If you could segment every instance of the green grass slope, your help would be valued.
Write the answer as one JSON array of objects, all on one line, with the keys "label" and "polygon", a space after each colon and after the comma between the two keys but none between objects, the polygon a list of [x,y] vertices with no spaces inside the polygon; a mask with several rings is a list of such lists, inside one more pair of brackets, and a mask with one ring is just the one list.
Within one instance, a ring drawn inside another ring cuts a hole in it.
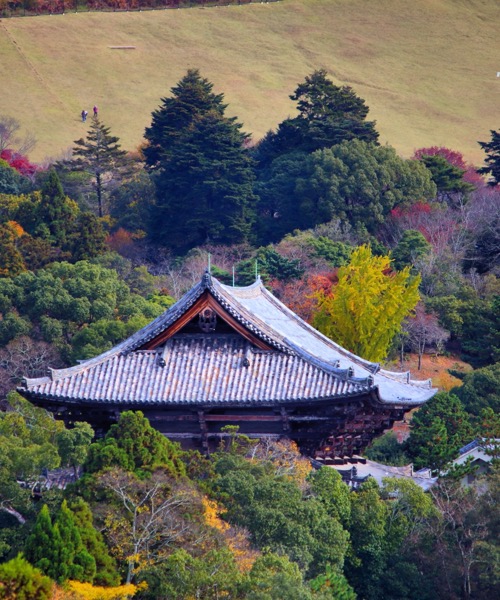
[{"label": "green grass slope", "polygon": [[[103,120],[130,150],[140,145],[144,129],[150,122],[151,112],[189,68],[199,68],[202,74],[215,84],[215,91],[224,92],[230,115],[236,115],[256,140],[295,110],[288,96],[308,73],[324,67],[336,83],[350,85],[366,100],[371,110],[369,117],[377,120],[382,142],[390,143],[404,156],[410,156],[416,147],[442,144],[462,152],[470,160],[480,165],[484,156],[476,141],[490,139],[489,130],[500,128],[500,48],[500,3],[496,0],[285,0],[277,3],[211,8],[124,13],[90,13],[0,20],[0,113],[16,117],[25,129],[34,132],[39,142],[30,156],[36,161],[59,156],[88,130],[78,117],[83,107],[90,111],[97,103]],[[136,46],[133,50],[114,49],[110,46]]]}]

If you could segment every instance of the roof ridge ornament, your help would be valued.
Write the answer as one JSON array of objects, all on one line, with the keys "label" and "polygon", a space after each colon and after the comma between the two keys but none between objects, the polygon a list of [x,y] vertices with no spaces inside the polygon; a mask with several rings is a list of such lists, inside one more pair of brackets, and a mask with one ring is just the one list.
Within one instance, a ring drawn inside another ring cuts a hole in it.
[{"label": "roof ridge ornament", "polygon": [[212,281],[211,273],[210,272],[210,267],[208,267],[205,271],[202,277],[201,282],[202,285],[205,289],[211,287]]}]

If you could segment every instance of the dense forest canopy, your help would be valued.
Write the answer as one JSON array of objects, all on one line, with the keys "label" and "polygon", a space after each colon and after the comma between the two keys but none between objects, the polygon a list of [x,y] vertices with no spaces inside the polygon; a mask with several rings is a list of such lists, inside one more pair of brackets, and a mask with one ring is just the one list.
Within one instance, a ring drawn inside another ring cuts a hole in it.
[{"label": "dense forest canopy", "polygon": [[[227,117],[224,95],[196,69],[189,69],[152,114],[141,149],[130,155],[98,114],[90,118],[87,135],[76,141],[71,155],[44,168],[31,163],[23,146],[3,147],[0,165],[0,395],[0,597],[51,598],[134,597],[138,598],[359,599],[493,598],[498,590],[497,473],[500,334],[498,132],[479,144],[486,154],[484,167],[474,168],[457,150],[436,146],[418,149],[412,159],[402,159],[392,147],[380,144],[376,123],[368,119],[369,107],[353,88],[334,85],[325,70],[314,71],[290,93],[298,112],[253,144],[236,117]],[[184,450],[155,431],[141,413],[128,412],[100,439],[83,420],[70,429],[13,392],[21,377],[43,375],[48,367],[65,367],[109,349],[160,314],[193,285],[208,264],[221,282],[248,285],[259,275],[276,296],[329,337],[366,359],[406,369],[409,354],[418,356],[419,368],[428,355],[458,357],[470,365],[469,373],[454,369],[455,380],[412,416],[409,438],[403,443],[385,434],[367,453],[385,462],[430,468],[440,479],[428,494],[409,480],[386,479],[381,486],[371,479],[352,492],[333,468],[314,469],[290,442],[251,441],[229,425],[222,446],[209,457]],[[492,456],[490,471],[479,485],[461,486],[464,475],[473,476],[470,465],[450,468],[460,449],[477,438]],[[49,473],[58,468],[72,475],[73,483],[61,489],[48,486]],[[0,130],[17,127],[12,118],[0,114]]]}]

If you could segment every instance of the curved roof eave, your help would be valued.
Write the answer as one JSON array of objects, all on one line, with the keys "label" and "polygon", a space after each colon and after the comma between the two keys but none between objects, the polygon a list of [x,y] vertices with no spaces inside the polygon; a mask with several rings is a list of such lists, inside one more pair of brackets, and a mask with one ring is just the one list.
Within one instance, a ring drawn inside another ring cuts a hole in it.
[{"label": "curved roof eave", "polygon": [[291,352],[314,364],[321,369],[340,378],[362,383],[376,390],[381,404],[416,406],[424,403],[436,393],[437,389],[431,388],[430,382],[413,382],[407,374],[393,373],[381,369],[379,364],[365,360],[340,346],[312,327],[282,303],[265,288],[259,278],[253,285],[242,287],[233,287],[222,284],[206,271],[200,282],[160,316],[125,340],[104,353],[66,369],[49,369],[49,378],[24,379],[24,385],[29,387],[80,373],[117,355],[132,352],[170,326],[207,291],[229,312],[246,327],[259,332],[278,349]]}]

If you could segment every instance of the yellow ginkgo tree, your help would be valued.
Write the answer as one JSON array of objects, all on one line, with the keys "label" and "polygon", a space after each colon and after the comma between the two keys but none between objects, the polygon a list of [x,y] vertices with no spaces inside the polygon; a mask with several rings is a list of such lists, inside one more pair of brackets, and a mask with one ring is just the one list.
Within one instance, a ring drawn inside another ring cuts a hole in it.
[{"label": "yellow ginkgo tree", "polygon": [[338,283],[333,285],[330,294],[323,291],[316,292],[318,306],[313,318],[313,325],[320,331],[345,348],[365,359],[377,362],[385,359],[393,338],[400,330],[403,319],[411,313],[419,301],[419,292],[420,276],[412,275],[409,268],[404,268],[401,272],[392,270],[390,256],[374,256],[369,246],[360,246],[352,254],[350,264],[339,269],[338,274]]}]

